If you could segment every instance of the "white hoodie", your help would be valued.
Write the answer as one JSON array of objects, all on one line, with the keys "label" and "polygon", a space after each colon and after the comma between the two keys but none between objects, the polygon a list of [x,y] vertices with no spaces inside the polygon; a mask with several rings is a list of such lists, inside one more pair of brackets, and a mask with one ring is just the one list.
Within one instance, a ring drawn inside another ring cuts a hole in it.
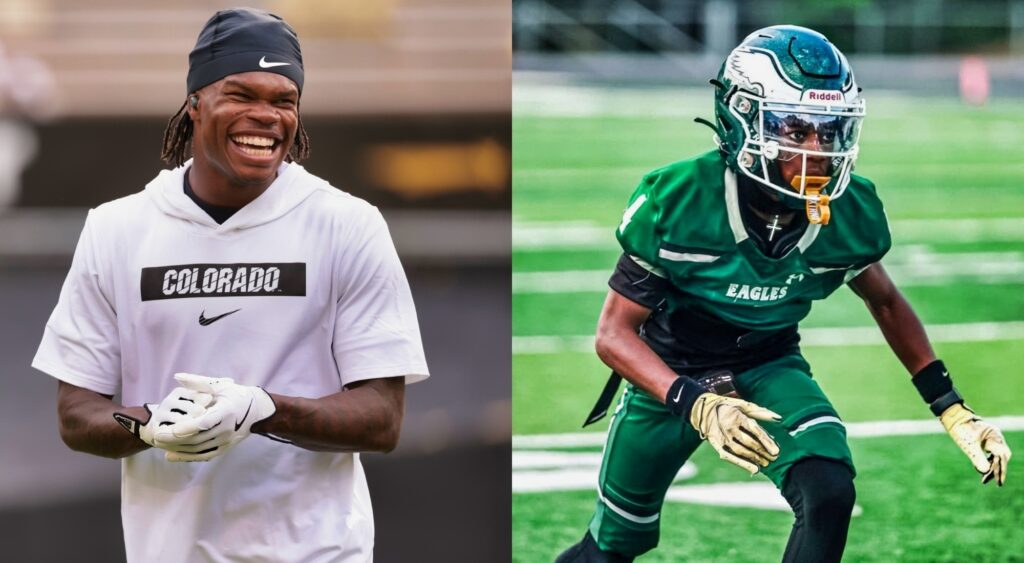
[{"label": "white hoodie", "polygon": [[[428,377],[415,311],[407,282],[381,214],[367,202],[337,190],[296,164],[282,164],[275,182],[262,194],[219,226],[183,192],[183,175],[191,163],[160,174],[141,192],[99,206],[90,212],[57,305],[48,323],[32,366],[63,381],[104,394],[121,394],[123,405],[157,403],[175,387],[174,372],[234,378],[237,383],[262,386],[271,393],[316,398],[340,391],[343,386],[363,379],[405,376],[408,384]],[[122,460],[122,516],[128,562],[227,561],[372,561],[373,519],[365,478],[357,454],[319,453],[253,436],[208,463],[168,463],[160,450],[147,450]]]}]

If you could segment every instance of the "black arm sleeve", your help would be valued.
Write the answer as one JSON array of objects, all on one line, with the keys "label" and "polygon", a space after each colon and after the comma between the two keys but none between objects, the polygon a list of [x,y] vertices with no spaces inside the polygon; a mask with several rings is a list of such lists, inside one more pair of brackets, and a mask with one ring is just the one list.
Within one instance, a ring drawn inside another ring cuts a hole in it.
[{"label": "black arm sleeve", "polygon": [[608,282],[610,288],[630,300],[648,309],[656,310],[664,303],[666,294],[671,290],[671,282],[651,272],[636,262],[626,254],[622,254],[617,262],[615,270]]}]

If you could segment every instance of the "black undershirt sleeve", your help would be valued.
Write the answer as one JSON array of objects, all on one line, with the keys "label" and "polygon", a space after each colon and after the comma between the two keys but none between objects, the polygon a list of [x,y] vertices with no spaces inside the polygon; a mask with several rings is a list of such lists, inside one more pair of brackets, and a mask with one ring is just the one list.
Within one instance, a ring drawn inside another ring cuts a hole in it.
[{"label": "black undershirt sleeve", "polygon": [[667,299],[678,291],[669,280],[654,274],[624,253],[619,259],[616,268],[609,281],[610,288],[630,300],[652,310],[651,315],[641,328],[640,333],[644,341],[671,369],[682,375],[698,375],[713,370],[728,369],[737,373],[795,350],[799,339],[795,325],[774,331],[753,331],[732,325],[709,314],[690,309],[668,307]]},{"label": "black undershirt sleeve", "polygon": [[626,254],[622,254],[617,262],[615,270],[608,282],[610,288],[630,300],[648,309],[655,310],[659,308],[664,304],[666,294],[672,289],[670,281],[651,272],[639,264]]}]

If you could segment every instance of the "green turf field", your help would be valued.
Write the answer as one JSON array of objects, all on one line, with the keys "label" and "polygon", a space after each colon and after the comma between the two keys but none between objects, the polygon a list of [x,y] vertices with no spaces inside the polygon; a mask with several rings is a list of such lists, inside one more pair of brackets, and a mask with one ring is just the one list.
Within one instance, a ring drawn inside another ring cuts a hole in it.
[{"label": "green turf field", "polygon": [[[690,122],[694,116],[711,117],[711,90],[641,89],[533,84],[516,78],[513,99],[513,336],[513,545],[515,562],[547,561],[583,535],[595,501],[596,469],[606,420],[582,432],[580,425],[608,372],[588,349],[609,274],[618,254],[613,232],[631,190],[645,171],[711,148],[710,130]],[[1011,447],[1024,448],[1024,118],[1020,100],[997,101],[984,108],[968,108],[954,98],[905,97],[887,93],[869,96],[857,172],[875,181],[892,225],[895,247],[884,263],[921,315],[963,394],[981,415],[999,418]],[[1006,487],[980,486],[972,467],[928,413],[896,360],[880,339],[868,313],[852,293],[844,290],[818,305],[804,324],[805,350],[816,377],[848,424],[857,468],[858,514],[852,521],[846,561],[1024,561],[1024,475],[1013,461]],[[702,447],[669,493],[683,499],[665,502],[661,547],[639,561],[778,561],[793,517],[778,505],[766,478],[751,478]],[[693,498],[706,486],[753,486],[745,498],[764,498],[768,507],[716,506]]]}]

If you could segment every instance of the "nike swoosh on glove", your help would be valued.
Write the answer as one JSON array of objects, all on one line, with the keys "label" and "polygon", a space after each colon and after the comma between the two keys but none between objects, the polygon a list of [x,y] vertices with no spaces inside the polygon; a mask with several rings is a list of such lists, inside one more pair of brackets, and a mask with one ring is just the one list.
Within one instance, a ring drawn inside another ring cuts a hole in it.
[{"label": "nike swoosh on glove", "polygon": [[155,435],[159,429],[202,415],[213,400],[212,394],[182,387],[173,389],[159,404],[148,404],[142,405],[150,415],[148,421],[143,424],[140,420],[122,413],[113,413],[115,420],[124,428],[139,438],[148,445],[155,446]]},{"label": "nike swoosh on glove", "polygon": [[1005,481],[1007,465],[1012,453],[999,429],[977,416],[972,410],[961,403],[957,403],[947,408],[940,416],[941,423],[957,445],[968,457],[977,471],[982,475],[982,485],[995,479],[1000,487]]},{"label": "nike swoosh on glove", "polygon": [[168,453],[167,461],[206,461],[224,453],[228,449],[250,435],[252,425],[269,417],[276,412],[276,406],[267,392],[260,387],[236,384],[231,378],[216,378],[186,373],[177,373],[174,378],[187,389],[213,396],[212,402],[200,416],[180,421],[173,425],[158,429],[154,440],[158,447],[171,446],[174,451]]},{"label": "nike swoosh on glove", "polygon": [[753,474],[758,473],[759,467],[765,467],[779,456],[779,448],[775,441],[758,425],[757,420],[777,422],[782,419],[779,415],[770,410],[744,400],[722,396],[711,393],[704,393],[697,398],[690,414],[690,422],[699,433],[702,439],[706,439],[719,454],[720,458],[736,465]]}]

